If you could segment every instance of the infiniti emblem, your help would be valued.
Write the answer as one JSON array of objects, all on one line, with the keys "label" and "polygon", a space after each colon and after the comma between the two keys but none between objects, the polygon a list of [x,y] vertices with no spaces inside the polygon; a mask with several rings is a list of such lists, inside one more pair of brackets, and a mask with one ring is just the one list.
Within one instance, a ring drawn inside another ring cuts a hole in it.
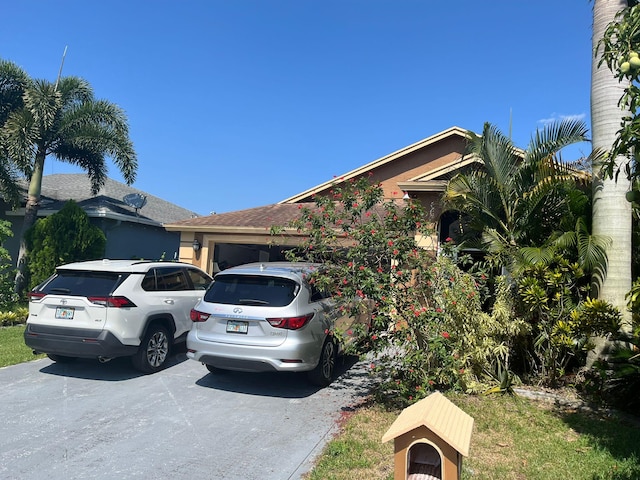
[{"label": "infiniti emblem", "polygon": [[238,314],[242,313],[243,309],[240,307],[236,307],[233,309],[233,313]]}]

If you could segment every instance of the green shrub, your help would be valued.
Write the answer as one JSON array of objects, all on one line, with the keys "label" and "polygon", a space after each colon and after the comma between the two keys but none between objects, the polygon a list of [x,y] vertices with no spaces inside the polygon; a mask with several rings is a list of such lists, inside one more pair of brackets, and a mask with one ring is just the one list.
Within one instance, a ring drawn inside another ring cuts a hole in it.
[{"label": "green shrub", "polygon": [[520,345],[522,357],[528,360],[527,373],[543,383],[554,385],[568,372],[570,366],[577,368],[584,365],[587,353],[594,348],[591,338],[595,335],[607,335],[617,331],[620,326],[621,316],[614,307],[604,301],[589,299],[588,294],[589,287],[583,271],[576,263],[572,263],[557,255],[550,264],[528,266],[521,271],[516,281],[517,289],[516,315],[520,316],[528,322],[531,327],[532,336],[524,338]]},{"label": "green shrub", "polygon": [[14,307],[14,310],[4,311],[0,311],[0,326],[4,327],[16,325],[25,324],[28,316],[28,307]]},{"label": "green shrub", "polygon": [[101,258],[104,254],[106,243],[106,238],[103,232],[97,227],[90,224],[88,216],[74,201],[69,200],[60,211],[48,217],[40,219],[26,233],[25,238],[29,252],[27,263],[30,277],[29,284],[31,289],[50,276],[59,265],[77,261],[96,259]]}]

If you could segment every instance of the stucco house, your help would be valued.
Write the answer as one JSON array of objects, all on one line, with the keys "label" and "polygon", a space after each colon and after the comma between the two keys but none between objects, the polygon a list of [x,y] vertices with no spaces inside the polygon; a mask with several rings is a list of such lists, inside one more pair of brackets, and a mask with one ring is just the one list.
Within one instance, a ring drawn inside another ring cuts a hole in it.
[{"label": "stucco house", "polygon": [[270,228],[273,224],[282,226],[299,215],[299,204],[312,202],[313,195],[327,195],[336,183],[365,176],[382,185],[385,199],[395,199],[399,201],[409,197],[422,203],[429,215],[428,221],[432,223],[437,233],[430,243],[435,244],[454,234],[460,219],[457,213],[443,211],[440,199],[448,180],[458,172],[477,167],[480,163],[477,158],[464,156],[468,131],[458,127],[452,127],[387,155],[275,204],[226,213],[186,219],[164,225],[168,231],[179,233],[180,237],[179,259],[199,266],[210,273],[215,273],[218,268],[226,264],[230,266],[253,261],[267,261],[280,260],[282,247],[290,247],[299,243],[300,237],[293,232],[279,238],[279,245],[273,246],[274,239],[270,234]]},{"label": "stucco house", "polygon": [[[100,227],[107,237],[105,257],[116,259],[142,258],[155,259],[163,257],[167,259],[177,258],[180,242],[180,233],[166,230],[163,225],[186,219],[198,217],[196,213],[112,179],[108,179],[97,195],[92,195],[88,176],[82,172],[78,174],[53,174],[43,176],[40,207],[38,213],[39,218],[51,215],[59,211],[68,200],[72,199],[88,214],[91,223]],[[16,259],[19,247],[19,239],[24,217],[24,201],[20,209],[13,210],[4,202],[0,200],[0,219],[11,221],[14,237],[7,239],[3,245],[11,255],[12,259]]]}]

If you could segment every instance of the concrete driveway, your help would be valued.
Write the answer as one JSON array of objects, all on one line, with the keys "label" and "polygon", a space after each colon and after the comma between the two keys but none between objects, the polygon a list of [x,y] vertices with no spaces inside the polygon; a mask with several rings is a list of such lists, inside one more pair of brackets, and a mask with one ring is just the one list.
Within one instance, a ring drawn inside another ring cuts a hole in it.
[{"label": "concrete driveway", "polygon": [[337,420],[367,395],[368,376],[365,365],[349,358],[341,363],[340,378],[326,389],[311,387],[302,374],[259,374],[237,373],[210,374],[205,367],[179,353],[165,371],[143,377],[133,370],[126,359],[118,359],[106,364],[84,360],[69,364],[57,364],[45,359],[0,369],[0,478],[25,480],[90,479],[206,479],[277,480],[298,479],[310,469],[326,443],[337,431]]}]

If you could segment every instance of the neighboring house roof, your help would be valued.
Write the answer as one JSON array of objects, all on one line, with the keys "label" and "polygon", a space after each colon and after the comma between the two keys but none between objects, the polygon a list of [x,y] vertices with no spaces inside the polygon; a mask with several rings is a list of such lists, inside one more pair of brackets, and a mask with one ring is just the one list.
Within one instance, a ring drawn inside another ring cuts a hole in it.
[{"label": "neighboring house roof", "polygon": [[[208,231],[224,231],[230,229],[235,230],[251,230],[264,231],[274,225],[285,226],[290,221],[298,217],[303,204],[274,204],[265,206],[219,214],[214,214],[207,216],[187,219],[164,226],[168,231],[197,231],[205,229]],[[308,206],[313,207],[315,203],[309,203]]]},{"label": "neighboring house roof", "polygon": [[[104,185],[96,195],[92,195],[90,181],[87,175],[83,173],[77,174],[55,174],[43,176],[40,202],[39,215],[46,215],[59,211],[68,200],[74,200],[91,217],[101,217],[152,225],[161,225],[199,216],[198,214],[115,180],[107,178]],[[123,200],[126,195],[138,194],[146,198],[146,203],[138,211]]]}]

